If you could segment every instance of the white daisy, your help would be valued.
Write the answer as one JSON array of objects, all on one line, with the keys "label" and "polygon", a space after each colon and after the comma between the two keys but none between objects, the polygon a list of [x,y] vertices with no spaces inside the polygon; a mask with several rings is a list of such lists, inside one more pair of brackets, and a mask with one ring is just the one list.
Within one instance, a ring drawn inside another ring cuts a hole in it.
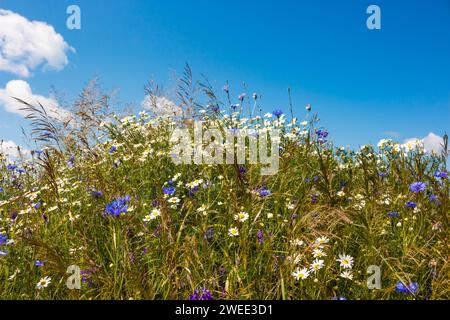
[{"label": "white daisy", "polygon": [[324,265],[324,260],[322,260],[316,259],[316,261],[315,259],[311,265],[310,264],[311,270],[311,271],[316,272],[321,269]]},{"label": "white daisy", "polygon": [[228,230],[228,235],[232,237],[235,237],[239,235],[239,232],[237,228],[235,227],[233,227]]},{"label": "white daisy", "polygon": [[327,256],[326,255],[326,254],[322,249],[318,248],[313,250],[313,255],[315,258],[319,258]]},{"label": "white daisy", "polygon": [[343,271],[340,275],[340,277],[351,280],[353,279],[353,274],[350,272],[352,271],[347,270]]},{"label": "white daisy", "polygon": [[240,221],[238,222],[243,222],[247,220],[248,220],[249,216],[249,214],[245,212],[240,212],[234,216],[234,219]]},{"label": "white daisy", "polygon": [[327,237],[324,236],[317,238],[315,241],[316,244],[321,245],[326,244],[330,241],[329,240]]},{"label": "white daisy", "polygon": [[340,256],[339,254],[339,259],[336,260],[339,262],[340,262],[340,266],[346,269],[351,269],[353,265],[353,257],[349,256],[350,255],[341,254]]},{"label": "white daisy", "polygon": [[47,287],[51,282],[51,278],[47,276],[45,277],[40,279],[36,285],[36,288],[39,289],[43,289]]},{"label": "white daisy", "polygon": [[302,280],[307,279],[310,273],[310,271],[306,268],[302,268],[304,269],[297,269],[296,271],[292,272],[292,276],[297,280]]},{"label": "white daisy", "polygon": [[172,197],[167,200],[169,203],[176,204],[180,202],[180,199],[177,197]]}]

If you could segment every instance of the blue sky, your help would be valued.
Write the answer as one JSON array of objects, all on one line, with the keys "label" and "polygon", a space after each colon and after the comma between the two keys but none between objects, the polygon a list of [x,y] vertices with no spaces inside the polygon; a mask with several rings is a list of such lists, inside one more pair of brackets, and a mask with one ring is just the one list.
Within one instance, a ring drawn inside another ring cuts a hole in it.
[{"label": "blue sky", "polygon": [[[441,136],[450,130],[450,0],[423,1],[383,0],[301,1],[297,0],[257,1],[182,1],[92,0],[86,1],[66,0],[0,0],[0,8],[14,12],[30,21],[37,20],[52,26],[75,51],[66,50],[67,62],[57,70],[40,65],[30,67],[30,75],[26,76],[0,69],[0,93],[11,80],[22,80],[28,83],[34,95],[49,97],[52,87],[74,99],[88,80],[98,76],[103,86],[110,89],[118,88],[121,100],[139,105],[144,97],[144,86],[148,80],[153,79],[164,84],[169,84],[174,71],[180,74],[186,61],[190,64],[195,74],[204,73],[219,91],[226,81],[230,81],[233,98],[242,92],[263,94],[261,102],[266,112],[278,108],[288,111],[287,87],[291,87],[295,113],[302,119],[305,114],[304,105],[310,102],[321,119],[321,124],[330,130],[333,140],[340,145],[358,146],[391,136],[400,141],[413,137],[422,138],[432,132]],[[24,144],[20,128],[27,125],[20,114],[7,112],[0,98],[0,138]],[[73,3],[81,8],[81,30],[69,30],[66,26],[66,8]],[[381,30],[369,30],[366,26],[367,6],[377,4],[381,10]],[[241,87],[244,80],[248,89]]]}]

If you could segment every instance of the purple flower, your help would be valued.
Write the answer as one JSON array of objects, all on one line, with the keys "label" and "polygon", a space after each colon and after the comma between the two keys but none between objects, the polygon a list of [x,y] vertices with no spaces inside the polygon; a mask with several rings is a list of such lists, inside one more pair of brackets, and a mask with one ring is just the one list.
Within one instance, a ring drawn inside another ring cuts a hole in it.
[{"label": "purple flower", "polygon": [[307,104],[305,108],[308,112],[311,111],[312,107],[311,104]]},{"label": "purple flower", "polygon": [[40,208],[41,204],[40,202],[36,202],[38,203],[34,203],[33,206],[34,209],[37,210]]},{"label": "purple flower", "polygon": [[44,221],[44,222],[48,223],[48,218],[46,214],[44,213],[42,216],[42,217]]},{"label": "purple flower", "polygon": [[246,93],[241,93],[238,97],[238,99],[242,102],[246,96]]},{"label": "purple flower", "polygon": [[397,212],[389,212],[388,215],[390,217],[399,217],[399,213]]},{"label": "purple flower", "polygon": [[382,177],[386,177],[388,174],[389,173],[383,172],[378,172],[378,176]]},{"label": "purple flower", "polygon": [[263,231],[259,230],[258,229],[257,235],[258,243],[261,244],[263,243]]},{"label": "purple flower", "polygon": [[336,296],[331,299],[333,300],[337,300],[342,301],[340,300],[344,301],[348,299],[347,298],[343,296]]},{"label": "purple flower", "polygon": [[106,206],[106,215],[115,216],[115,217],[119,216],[123,213],[125,213],[128,209],[128,204],[130,200],[130,196],[128,196],[121,198],[117,198],[110,203]]},{"label": "purple flower", "polygon": [[317,129],[319,130],[316,130],[316,134],[317,134],[319,138],[327,138],[327,137],[329,133],[325,130],[321,129]]},{"label": "purple flower", "polygon": [[99,191],[93,190],[92,192],[91,190],[91,195],[92,197],[97,199],[101,198],[103,194],[101,193],[103,192]]},{"label": "purple flower", "polygon": [[434,173],[434,177],[443,179],[447,179],[448,177],[448,173],[445,171],[437,171]]},{"label": "purple flower", "polygon": [[191,295],[189,299],[192,300],[214,300],[210,291],[204,288],[199,289],[201,290],[195,290],[193,294]]},{"label": "purple flower", "polygon": [[7,243],[8,239],[6,235],[1,235],[0,233],[0,245],[5,245]]},{"label": "purple flower", "polygon": [[169,195],[171,195],[175,193],[176,191],[176,189],[172,186],[166,186],[168,187],[163,187],[163,193]]},{"label": "purple flower", "polygon": [[410,191],[416,193],[422,192],[426,190],[426,183],[422,182],[413,182],[409,187]]},{"label": "purple flower", "polygon": [[109,154],[111,154],[117,151],[117,147],[113,145],[113,147],[112,145],[109,151]]},{"label": "purple flower", "polygon": [[412,209],[416,208],[417,204],[417,203],[412,201],[408,201],[405,206],[408,208],[412,208]]},{"label": "purple flower", "polygon": [[266,197],[271,195],[271,191],[269,190],[264,186],[263,187],[256,190],[256,191],[259,195],[261,197]]},{"label": "purple flower", "polygon": [[18,167],[15,165],[7,165],[7,169],[13,171]]},{"label": "purple flower", "polygon": [[3,193],[4,191],[4,189],[0,187],[0,193]]},{"label": "purple flower", "polygon": [[283,115],[283,111],[279,109],[277,109],[273,111],[272,114],[278,118],[282,115]]},{"label": "purple flower", "polygon": [[66,162],[68,168],[71,169],[74,167],[75,163],[74,164],[75,159],[76,158],[72,155],[67,162],[67,164]]},{"label": "purple flower", "polygon": [[215,231],[214,228],[211,227],[207,229],[205,233],[204,238],[209,242],[211,242],[214,238]]},{"label": "purple flower", "polygon": [[46,261],[47,262],[49,261],[47,260],[42,260],[44,261],[38,260],[36,260],[34,264],[36,267],[42,267]]},{"label": "purple flower", "polygon": [[230,106],[233,110],[234,111],[241,106],[239,105],[241,104],[234,104]]},{"label": "purple flower", "polygon": [[417,292],[418,288],[418,284],[415,282],[410,283],[407,287],[404,283],[403,284],[400,280],[396,285],[396,291],[407,294],[414,294]]}]

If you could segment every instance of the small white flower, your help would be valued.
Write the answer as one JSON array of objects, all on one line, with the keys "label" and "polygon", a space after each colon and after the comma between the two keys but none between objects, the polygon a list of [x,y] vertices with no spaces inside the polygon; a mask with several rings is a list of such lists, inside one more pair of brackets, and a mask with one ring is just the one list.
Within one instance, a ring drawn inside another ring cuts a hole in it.
[{"label": "small white flower", "polygon": [[176,204],[180,202],[180,199],[177,197],[172,197],[167,200],[169,203]]},{"label": "small white flower", "polygon": [[235,227],[233,227],[228,230],[228,235],[232,237],[235,237],[239,235],[239,232],[237,228]]},{"label": "small white flower", "polygon": [[145,222],[151,222],[149,221],[154,220],[161,215],[161,211],[159,209],[155,208],[149,213],[151,214],[146,215],[143,220]]},{"label": "small white flower", "polygon": [[296,271],[292,272],[292,276],[297,280],[302,280],[307,279],[310,273],[310,271],[306,268],[302,268],[304,269],[297,269]]},{"label": "small white flower", "polygon": [[47,287],[51,282],[51,278],[47,276],[45,277],[40,279],[36,285],[36,288],[39,289],[43,289]]},{"label": "small white flower", "polygon": [[249,216],[249,214],[245,212],[240,212],[234,216],[234,219],[240,221],[238,222],[243,222],[247,220],[248,220]]},{"label": "small white flower", "polygon": [[313,250],[313,255],[315,258],[319,258],[327,256],[326,255],[326,253],[321,249],[318,248]]},{"label": "small white flower", "polygon": [[350,255],[341,254],[340,256],[339,254],[339,259],[336,260],[339,262],[340,262],[340,266],[346,269],[351,269],[353,265],[353,257],[349,256]]},{"label": "small white flower", "polygon": [[353,279],[353,274],[350,272],[352,271],[347,270],[343,271],[340,275],[340,277],[351,280]]},{"label": "small white flower", "polygon": [[311,270],[312,271],[317,272],[319,270],[324,266],[324,260],[315,259],[311,265],[310,264]]},{"label": "small white flower", "polygon": [[329,240],[327,237],[324,236],[317,238],[315,241],[316,244],[321,245],[326,244],[330,241]]}]

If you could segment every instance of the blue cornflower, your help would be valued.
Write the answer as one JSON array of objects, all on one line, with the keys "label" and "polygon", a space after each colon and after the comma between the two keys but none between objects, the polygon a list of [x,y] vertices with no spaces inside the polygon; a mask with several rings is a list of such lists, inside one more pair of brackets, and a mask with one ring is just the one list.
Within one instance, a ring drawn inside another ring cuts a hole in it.
[{"label": "blue cornflower", "polygon": [[0,258],[4,257],[8,255],[8,252],[3,250],[0,250]]},{"label": "blue cornflower", "polygon": [[7,169],[13,171],[18,167],[15,165],[7,165]]},{"label": "blue cornflower", "polygon": [[278,118],[282,115],[283,115],[283,111],[279,109],[277,109],[273,111],[272,114]]},{"label": "blue cornflower", "polygon": [[405,206],[408,208],[412,208],[412,209],[416,208],[417,204],[417,203],[412,201],[408,201]]},{"label": "blue cornflower", "polygon": [[175,193],[176,191],[176,189],[172,186],[166,186],[168,187],[163,187],[163,193],[169,195],[171,195]]},{"label": "blue cornflower", "polygon": [[316,130],[316,135],[317,133],[318,137],[323,139],[327,138],[327,137],[329,133],[325,130],[321,129],[317,129],[319,130]]},{"label": "blue cornflower", "polygon": [[36,203],[35,203],[32,205],[35,210],[36,208],[36,210],[40,208],[41,204],[42,203],[38,202]]},{"label": "blue cornflower", "polygon": [[246,93],[241,93],[238,97],[238,99],[242,102],[246,96]]},{"label": "blue cornflower", "polygon": [[3,193],[4,191],[4,189],[0,187],[0,193]]},{"label": "blue cornflower", "polygon": [[422,182],[413,182],[409,187],[410,191],[416,193],[422,192],[426,190],[426,183]]},{"label": "blue cornflower", "polygon": [[271,195],[271,191],[269,190],[264,186],[261,188],[256,190],[256,191],[259,195],[261,197],[266,197]]},{"label": "blue cornflower", "polygon": [[7,243],[8,239],[6,235],[1,235],[0,233],[0,245],[5,245]]},{"label": "blue cornflower", "polygon": [[396,291],[407,294],[414,294],[417,292],[418,288],[418,283],[414,282],[411,283],[407,286],[403,283],[400,281],[398,281],[396,285]]},{"label": "blue cornflower", "polygon": [[106,206],[106,214],[112,216],[119,216],[123,213],[125,213],[128,209],[128,204],[130,200],[130,196],[128,196],[121,198],[117,198],[110,203]]},{"label": "blue cornflower", "polygon": [[388,215],[390,217],[399,217],[399,213],[397,212],[389,212]]},{"label": "blue cornflower", "polygon": [[21,174],[26,172],[25,169],[21,168],[17,168],[19,169],[16,169],[16,172]]},{"label": "blue cornflower", "polygon": [[448,173],[445,171],[437,171],[434,173],[434,177],[444,179],[448,178]]},{"label": "blue cornflower", "polygon": [[429,195],[429,200],[434,202],[438,200],[438,197],[436,195],[432,194]]},{"label": "blue cornflower", "polygon": [[110,155],[111,154],[117,151],[117,147],[113,145],[113,147],[112,145],[109,151]]},{"label": "blue cornflower", "polygon": [[227,93],[229,92],[229,85],[227,84],[226,83],[223,87],[223,91]]},{"label": "blue cornflower", "polygon": [[234,111],[241,106],[239,105],[241,104],[234,104],[230,106]]},{"label": "blue cornflower", "polygon": [[385,177],[389,174],[386,172],[378,172],[378,176],[383,177]]}]

